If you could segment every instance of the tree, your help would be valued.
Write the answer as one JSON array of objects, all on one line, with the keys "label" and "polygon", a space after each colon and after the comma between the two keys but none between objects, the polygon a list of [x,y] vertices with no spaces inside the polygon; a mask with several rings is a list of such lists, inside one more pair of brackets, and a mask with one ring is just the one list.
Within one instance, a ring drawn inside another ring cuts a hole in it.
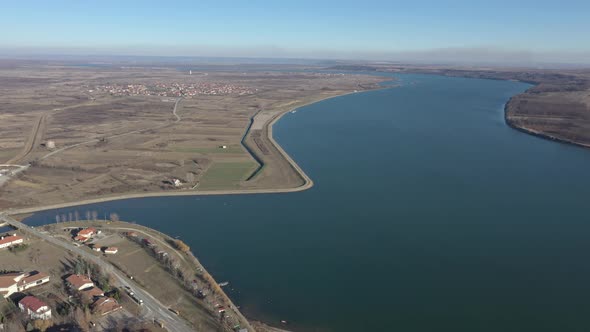
[{"label": "tree", "polygon": [[188,252],[190,251],[190,247],[185,243],[181,240],[177,239],[175,240],[174,241],[174,245],[176,248],[177,249],[183,252]]},{"label": "tree", "polygon": [[47,320],[37,319],[32,322],[33,327],[38,330],[42,332],[46,331],[47,329],[53,325],[53,321],[51,320]]},{"label": "tree", "polygon": [[89,322],[86,317],[86,315],[83,309],[79,307],[74,311],[73,316],[73,318],[76,323],[82,330],[83,331],[88,331]]},{"label": "tree", "polygon": [[23,325],[16,321],[12,321],[12,320],[5,323],[5,329],[6,331],[17,332],[24,332],[26,331]]},{"label": "tree", "polygon": [[194,173],[190,172],[189,171],[186,175],[186,179],[188,183],[194,183],[195,179]]}]

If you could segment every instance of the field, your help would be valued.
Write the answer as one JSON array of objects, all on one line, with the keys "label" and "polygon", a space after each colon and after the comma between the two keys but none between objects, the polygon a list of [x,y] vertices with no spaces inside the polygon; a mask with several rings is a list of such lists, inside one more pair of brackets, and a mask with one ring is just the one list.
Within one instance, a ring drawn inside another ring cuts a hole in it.
[{"label": "field", "polygon": [[[221,190],[262,190],[299,187],[304,183],[301,176],[280,153],[269,138],[268,123],[282,113],[308,103],[358,90],[375,89],[382,78],[368,76],[256,70],[243,71],[232,65],[231,70],[190,73],[166,66],[110,66],[96,67],[70,66],[58,63],[0,62],[0,164],[32,165],[15,178],[0,187],[0,209],[55,204],[105,197],[117,197],[131,194]],[[252,179],[248,173],[258,168],[259,163],[264,164],[262,172]],[[247,149],[241,143],[246,133],[245,142]],[[179,91],[190,88],[189,93]],[[252,122],[252,129],[246,132]],[[179,179],[180,185],[173,185]]]},{"label": "field", "polygon": [[210,167],[202,178],[199,185],[200,189],[208,190],[211,189],[224,189],[233,187],[235,188],[239,188],[239,183],[247,179],[258,167],[258,164],[251,162],[221,162],[219,163],[215,163]]}]

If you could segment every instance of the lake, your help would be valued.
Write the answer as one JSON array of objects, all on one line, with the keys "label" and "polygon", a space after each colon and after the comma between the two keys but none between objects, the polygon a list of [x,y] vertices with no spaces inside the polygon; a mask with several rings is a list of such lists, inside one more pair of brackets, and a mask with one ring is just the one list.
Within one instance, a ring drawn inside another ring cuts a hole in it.
[{"label": "lake", "polygon": [[[403,86],[349,95],[320,102],[286,115],[275,125],[275,138],[316,183],[312,189],[298,193],[197,197],[176,197],[133,199],[58,210],[59,212],[95,210],[102,213],[117,212],[123,220],[134,221],[184,239],[217,281],[230,281],[232,289],[229,294],[248,316],[276,324],[287,319],[289,328],[300,331],[586,331],[590,325],[590,202],[590,151],[534,137],[509,128],[503,120],[503,107],[510,97],[531,87],[525,83],[408,74],[399,76]],[[26,222],[35,225],[51,222],[58,211],[45,211],[28,218]]]}]

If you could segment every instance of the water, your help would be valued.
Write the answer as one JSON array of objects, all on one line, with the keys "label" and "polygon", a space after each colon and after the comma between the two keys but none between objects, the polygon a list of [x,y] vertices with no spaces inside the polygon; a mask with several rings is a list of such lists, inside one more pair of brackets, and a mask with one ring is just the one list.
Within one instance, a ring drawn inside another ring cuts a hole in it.
[{"label": "water", "polygon": [[[508,128],[503,121],[503,104],[512,96],[530,87],[523,83],[402,74],[403,87],[345,96],[304,107],[294,114],[288,114],[274,127],[277,140],[315,181],[316,186],[306,192],[266,195],[135,199],[67,209],[59,212],[94,210],[119,213],[124,220],[132,220],[184,239],[218,281],[229,280],[234,290],[230,294],[249,316],[275,323],[284,318],[292,329],[307,331],[586,331],[590,324],[590,227],[588,218],[590,190],[590,151],[537,138]],[[26,220],[35,225],[53,220],[57,211],[46,211]]]}]

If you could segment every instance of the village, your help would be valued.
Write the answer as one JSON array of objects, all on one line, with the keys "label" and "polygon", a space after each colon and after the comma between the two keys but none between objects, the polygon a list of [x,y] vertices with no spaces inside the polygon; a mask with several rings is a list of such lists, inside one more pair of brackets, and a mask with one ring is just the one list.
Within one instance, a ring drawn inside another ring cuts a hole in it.
[{"label": "village", "polygon": [[[42,226],[43,232],[104,259],[110,265],[100,266],[68,251],[60,250],[49,244],[17,230],[3,233],[0,237],[0,258],[3,263],[0,272],[0,295],[4,299],[0,304],[0,331],[43,331],[60,328],[70,331],[110,331],[125,327],[132,331],[149,328],[150,331],[166,331],[166,323],[151,316],[150,308],[144,306],[144,298],[138,293],[138,288],[144,289],[167,305],[170,312],[204,331],[244,331],[237,309],[229,301],[217,283],[206,272],[190,252],[190,248],[182,240],[170,238],[154,230],[142,226],[112,220],[94,221],[68,221]],[[120,285],[112,275],[113,270],[121,271],[134,286]],[[115,213],[111,219],[118,219]]]},{"label": "village", "polygon": [[246,87],[234,84],[212,82],[190,83],[175,83],[158,82],[148,85],[144,84],[112,84],[98,85],[91,88],[87,88],[87,92],[91,94],[97,92],[108,93],[113,96],[149,96],[172,97],[188,97],[202,95],[250,95],[255,93],[256,89]]}]

